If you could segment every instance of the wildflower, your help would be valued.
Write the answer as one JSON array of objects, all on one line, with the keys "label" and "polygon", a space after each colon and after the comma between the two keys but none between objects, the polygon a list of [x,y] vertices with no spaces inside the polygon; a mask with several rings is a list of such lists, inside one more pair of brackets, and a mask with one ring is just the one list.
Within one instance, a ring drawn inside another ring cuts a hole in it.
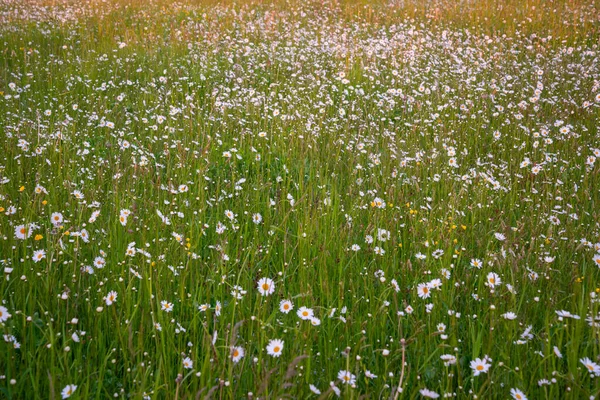
[{"label": "wildflower", "polygon": [[221,234],[228,228],[219,221],[216,226],[216,233],[220,235]]},{"label": "wildflower", "polygon": [[266,348],[268,355],[270,355],[274,357],[279,357],[281,354],[284,346],[284,342],[282,340],[278,339],[272,339],[268,344]]},{"label": "wildflower", "polygon": [[580,359],[580,362],[585,366],[592,376],[597,375],[595,376],[600,376],[600,365],[599,365],[588,358],[584,358]]},{"label": "wildflower", "polygon": [[261,278],[258,282],[257,287],[259,291],[259,292],[262,296],[266,296],[270,295],[274,292],[275,288],[275,285],[273,280],[269,278]]},{"label": "wildflower", "polygon": [[593,260],[596,266],[598,266],[600,269],[600,252],[599,254],[595,254],[593,258]]},{"label": "wildflower", "polygon": [[186,369],[192,369],[193,367],[193,361],[188,357],[186,357],[183,361],[183,367]]},{"label": "wildflower", "polygon": [[513,312],[508,312],[501,315],[502,317],[508,320],[513,320],[517,318],[517,315]]},{"label": "wildflower", "polygon": [[442,281],[439,279],[434,279],[427,283],[430,289],[437,289],[441,288],[442,284]]},{"label": "wildflower", "polygon": [[309,388],[314,394],[319,395],[321,394],[321,392],[315,385],[311,384],[310,383]]},{"label": "wildflower", "polygon": [[63,221],[63,215],[59,212],[56,212],[52,213],[50,218],[53,225],[54,224],[56,226],[60,225]]},{"label": "wildflower", "polygon": [[495,273],[493,272],[489,272],[486,279],[487,282],[486,283],[490,288],[494,288],[499,285],[501,284],[501,280],[499,276]]},{"label": "wildflower", "polygon": [[210,308],[210,305],[208,304],[202,304],[198,306],[199,311],[204,312]]},{"label": "wildflower", "polygon": [[297,312],[298,317],[299,317],[304,320],[310,320],[314,315],[314,313],[312,309],[308,308],[303,306],[304,307],[300,307]]},{"label": "wildflower", "polygon": [[71,397],[71,396],[75,391],[77,388],[77,386],[72,384],[68,384],[65,388],[64,387],[61,393],[62,399],[65,399]]},{"label": "wildflower", "polygon": [[439,398],[440,395],[437,393],[433,391],[426,388],[424,388],[419,390],[420,393],[423,397],[435,399]]},{"label": "wildflower", "polygon": [[386,206],[386,204],[382,198],[376,197],[371,203],[371,207],[375,207],[377,208],[384,209]]},{"label": "wildflower", "polygon": [[563,358],[563,357],[562,353],[561,353],[559,348],[556,346],[554,346],[553,349],[554,354],[559,358]]},{"label": "wildflower", "polygon": [[42,249],[34,251],[34,253],[32,257],[32,260],[36,263],[40,261],[46,257],[46,252]]},{"label": "wildflower", "polygon": [[338,387],[334,385],[334,382],[330,382],[330,386],[331,388],[338,397],[341,395],[341,391]]},{"label": "wildflower", "polygon": [[168,301],[164,300],[160,302],[161,306],[161,310],[165,311],[166,312],[172,312],[174,307],[173,303],[169,303]]},{"label": "wildflower", "polygon": [[99,215],[100,215],[100,211],[99,210],[95,210],[90,217],[88,221],[88,223],[94,223]]},{"label": "wildflower", "polygon": [[371,371],[367,370],[365,372],[365,376],[370,379],[374,379],[377,378],[377,375],[373,374]]},{"label": "wildflower", "polygon": [[418,296],[423,299],[431,297],[430,296],[430,289],[427,283],[422,283],[417,286],[417,288]]},{"label": "wildflower", "polygon": [[106,262],[104,258],[99,256],[94,259],[94,266],[99,269],[101,269],[105,266]]},{"label": "wildflower", "polygon": [[15,227],[15,235],[17,239],[19,239],[23,240],[28,238],[32,235],[31,234],[32,229],[29,227],[24,226],[26,225],[19,225]]},{"label": "wildflower", "polygon": [[457,360],[456,356],[449,354],[444,354],[439,357],[444,361],[444,365],[447,366],[451,365],[456,364]]},{"label": "wildflower", "polygon": [[106,305],[110,306],[111,305],[116,301],[117,297],[117,292],[113,291],[110,291],[105,298]]},{"label": "wildflower", "polygon": [[279,308],[282,313],[288,314],[294,307],[293,303],[289,300],[282,300],[280,303]]},{"label": "wildflower", "polygon": [[377,232],[377,236],[378,240],[384,242],[390,239],[391,236],[389,231],[384,229],[378,229]]},{"label": "wildflower", "polygon": [[235,299],[240,300],[241,300],[246,293],[247,293],[243,288],[238,285],[234,285],[232,289],[231,294]]},{"label": "wildflower", "polygon": [[353,385],[356,383],[356,376],[350,373],[350,371],[342,370],[340,370],[337,375],[338,379],[342,381],[344,384],[348,384]]},{"label": "wildflower", "polygon": [[4,322],[8,320],[11,316],[10,312],[9,314],[7,308],[3,306],[0,306],[0,322]]},{"label": "wildflower", "polygon": [[169,218],[164,215],[163,215],[161,211],[157,209],[157,211],[156,209],[157,214],[161,220],[165,225],[171,225],[171,222]]},{"label": "wildflower", "polygon": [[48,191],[42,186],[38,184],[35,188],[35,192],[36,194],[40,194],[45,193],[43,194],[48,194]]},{"label": "wildflower", "polygon": [[477,358],[476,359],[471,361],[470,366],[473,370],[474,372],[473,376],[478,376],[482,373],[487,373],[492,365],[487,361],[491,361],[492,360],[487,357],[489,356],[485,356],[483,359]]},{"label": "wildflower", "polygon": [[231,356],[232,360],[234,363],[238,363],[244,356],[245,354],[245,350],[241,347],[237,346],[233,346],[235,347],[232,347]]},{"label": "wildflower", "polygon": [[578,315],[573,314],[565,310],[559,310],[555,311],[559,318],[559,320],[562,320],[564,318],[571,318],[579,320],[581,317]]},{"label": "wildflower", "polygon": [[253,213],[252,219],[253,223],[257,224],[257,225],[261,223],[262,222],[262,218],[261,214],[257,213],[255,213],[254,215]]},{"label": "wildflower", "polygon": [[512,388],[510,391],[512,397],[516,400],[527,400],[527,398],[523,392],[519,389],[515,388]]}]

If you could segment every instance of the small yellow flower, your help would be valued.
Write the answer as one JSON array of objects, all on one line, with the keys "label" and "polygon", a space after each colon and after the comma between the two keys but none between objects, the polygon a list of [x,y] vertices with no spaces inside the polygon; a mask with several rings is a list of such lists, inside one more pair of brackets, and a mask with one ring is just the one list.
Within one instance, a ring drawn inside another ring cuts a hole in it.
[{"label": "small yellow flower", "polygon": [[39,234],[37,234],[34,238],[35,241],[39,241],[39,240],[43,239],[43,235]]},{"label": "small yellow flower", "polygon": [[455,244],[459,243],[458,242],[457,239],[454,239],[453,242]]},{"label": "small yellow flower", "polygon": [[153,267],[157,265],[156,264],[153,260],[151,263],[152,268]]},{"label": "small yellow flower", "polygon": [[22,185],[19,189],[19,192],[23,192],[25,189],[24,185],[23,187]]},{"label": "small yellow flower", "polygon": [[70,235],[70,232],[69,231],[65,231],[64,234],[66,236]]},{"label": "small yellow flower", "polygon": [[0,213],[5,211],[6,210],[2,207],[0,207]]},{"label": "small yellow flower", "polygon": [[461,225],[461,227],[464,231],[465,230],[467,229],[466,225]]},{"label": "small yellow flower", "polygon": [[48,201],[47,203],[47,200],[43,200],[42,203],[42,205],[47,205]]}]

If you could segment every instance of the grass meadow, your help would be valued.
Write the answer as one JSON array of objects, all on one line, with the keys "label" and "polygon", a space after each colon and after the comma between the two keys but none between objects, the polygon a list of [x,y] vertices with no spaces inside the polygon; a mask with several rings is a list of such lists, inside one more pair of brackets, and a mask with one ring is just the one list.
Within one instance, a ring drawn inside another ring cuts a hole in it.
[{"label": "grass meadow", "polygon": [[597,1],[537,0],[244,1],[0,0],[0,394],[2,399],[389,399],[442,398],[471,399],[600,399],[600,5]]}]

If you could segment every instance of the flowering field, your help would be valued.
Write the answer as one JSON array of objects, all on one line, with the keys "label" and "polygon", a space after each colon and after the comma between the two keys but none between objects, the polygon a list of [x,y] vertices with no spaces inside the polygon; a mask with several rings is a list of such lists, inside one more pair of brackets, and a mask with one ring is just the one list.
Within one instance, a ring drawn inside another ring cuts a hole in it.
[{"label": "flowering field", "polygon": [[318,1],[142,1],[0,0],[0,368],[0,399],[221,399],[336,398],[361,399],[438,398],[591,399],[600,397],[600,176],[600,5],[593,1],[492,0]]}]

